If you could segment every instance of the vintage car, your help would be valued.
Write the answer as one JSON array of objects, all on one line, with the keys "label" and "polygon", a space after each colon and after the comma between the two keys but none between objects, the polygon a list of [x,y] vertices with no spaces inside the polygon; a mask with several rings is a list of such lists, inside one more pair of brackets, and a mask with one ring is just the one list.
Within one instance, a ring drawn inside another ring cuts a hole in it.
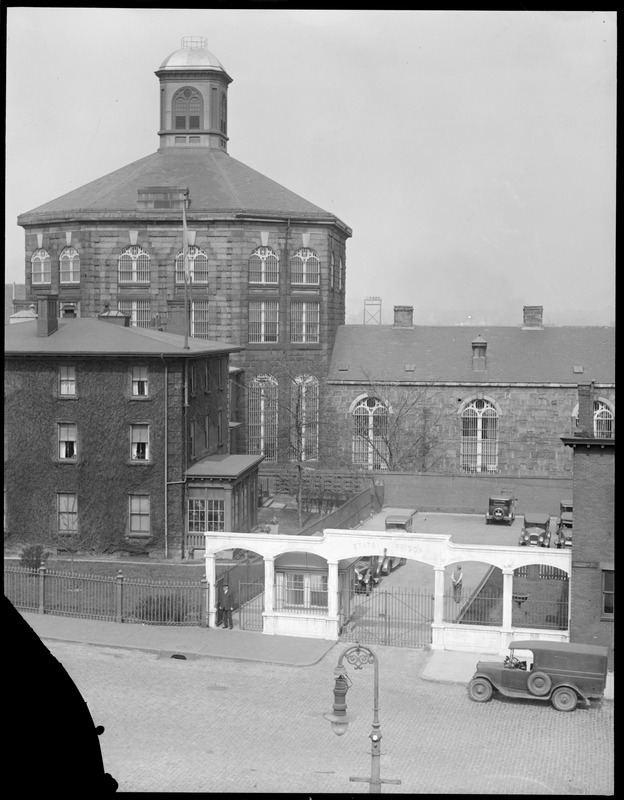
[{"label": "vintage car", "polygon": [[414,518],[417,513],[415,509],[407,509],[407,510],[390,514],[385,519],[385,529],[389,531],[395,530],[400,531],[413,532],[414,526]]},{"label": "vintage car", "polygon": [[367,556],[358,560],[354,567],[354,575],[355,591],[368,593],[381,581],[381,571],[383,558],[376,556]]},{"label": "vintage car", "polygon": [[568,500],[560,500],[560,517],[564,513],[568,512],[573,514],[573,505],[572,501]]},{"label": "vintage car", "polygon": [[563,512],[558,520],[556,534],[556,547],[560,549],[566,547],[572,547],[573,515],[571,512]]},{"label": "vintage car", "polygon": [[468,686],[468,696],[476,702],[488,702],[496,692],[509,698],[529,698],[548,701],[559,711],[573,711],[580,701],[588,708],[591,700],[600,700],[604,695],[606,681],[608,657],[607,648],[600,646],[538,640],[516,640],[509,643],[510,652],[503,662],[478,662],[475,672]]},{"label": "vintage car", "polygon": [[541,513],[528,513],[524,515],[523,525],[519,540],[519,546],[529,546],[550,547],[551,534],[550,527],[550,515]]},{"label": "vintage car", "polygon": [[510,525],[513,524],[515,517],[515,510],[516,498],[508,496],[489,497],[489,502],[488,511],[485,516],[486,524],[490,524],[491,522],[500,523],[504,522]]}]

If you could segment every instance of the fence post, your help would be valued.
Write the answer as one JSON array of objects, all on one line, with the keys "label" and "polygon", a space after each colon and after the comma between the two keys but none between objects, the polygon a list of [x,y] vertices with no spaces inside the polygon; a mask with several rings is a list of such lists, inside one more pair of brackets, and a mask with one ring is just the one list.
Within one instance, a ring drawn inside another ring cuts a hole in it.
[{"label": "fence post", "polygon": [[209,588],[208,582],[205,576],[201,578],[201,596],[200,619],[200,627],[208,627]]},{"label": "fence post", "polygon": [[116,608],[115,621],[118,623],[122,623],[123,619],[122,615],[123,607],[122,609],[123,591],[123,575],[121,570],[119,570],[115,580],[116,580]]},{"label": "fence post", "polygon": [[45,613],[45,598],[44,594],[45,590],[45,582],[46,566],[44,561],[42,561],[38,570],[39,597],[38,613],[43,614]]}]

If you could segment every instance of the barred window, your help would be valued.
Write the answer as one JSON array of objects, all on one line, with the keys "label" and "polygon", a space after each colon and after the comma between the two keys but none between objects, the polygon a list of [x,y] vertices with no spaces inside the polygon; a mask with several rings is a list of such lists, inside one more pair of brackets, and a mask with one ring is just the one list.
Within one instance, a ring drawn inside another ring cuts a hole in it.
[{"label": "barred window", "polygon": [[339,258],[338,277],[338,287],[341,291],[343,287],[344,271],[343,262],[342,257]]},{"label": "barred window", "polygon": [[206,531],[206,501],[202,499],[188,499],[188,531],[192,533],[201,533]]},{"label": "barred window", "polygon": [[[608,401],[600,399],[594,401],[593,408],[593,421],[594,429],[593,434],[595,438],[614,438],[614,408]],[[573,426],[575,431],[578,430],[579,420],[579,407],[577,403],[574,409],[573,414]]]},{"label": "barred window", "polygon": [[306,248],[302,248],[292,257],[290,262],[291,276],[291,282],[294,284],[319,285],[320,263],[318,256],[312,249]]},{"label": "barred window", "polygon": [[224,500],[212,499],[208,499],[206,502],[206,530],[218,532],[226,530],[224,520],[225,515],[224,510]]},{"label": "barred window", "polygon": [[76,424],[70,423],[59,423],[57,427],[58,431],[59,459],[64,460],[76,460],[77,456],[77,428]]},{"label": "barred window", "polygon": [[267,461],[277,461],[278,429],[278,381],[271,375],[262,375],[253,379],[250,384],[248,398],[248,454],[263,454]]},{"label": "barred window", "polygon": [[175,130],[199,129],[201,125],[203,103],[201,97],[197,91],[189,87],[185,87],[176,94],[173,99],[173,103],[175,123]]},{"label": "barred window", "polygon": [[602,615],[614,615],[614,570],[602,570]]},{"label": "barred window", "polygon": [[131,427],[131,461],[148,461],[150,457],[149,446],[149,424],[133,424]]},{"label": "barred window", "polygon": [[498,468],[498,416],[495,406],[489,401],[482,399],[476,399],[469,403],[462,413],[462,426],[460,464],[462,471],[477,473],[484,472],[496,472]]},{"label": "barred window", "polygon": [[59,366],[59,394],[62,396],[76,396],[76,371],[74,366]]},{"label": "barred window", "polygon": [[33,254],[31,258],[31,279],[33,285],[51,284],[51,261],[49,253],[43,249],[38,249]]},{"label": "barred window", "polygon": [[291,302],[291,343],[319,343],[319,338],[320,326],[319,322],[320,312],[320,307],[319,303],[313,302]]},{"label": "barred window", "polygon": [[57,493],[57,529],[60,534],[76,534],[78,531],[78,506],[76,494],[71,494]]},{"label": "barred window", "polygon": [[260,247],[253,251],[249,261],[249,283],[277,284],[279,279],[279,259],[274,250],[268,247]]},{"label": "barred window", "polygon": [[366,397],[357,403],[353,411],[353,427],[352,450],[353,464],[369,469],[387,469],[388,449],[388,409],[377,397]]},{"label": "barred window", "polygon": [[60,284],[74,284],[80,282],[80,260],[78,252],[72,247],[65,247],[61,253],[59,258]]},{"label": "barred window", "polygon": [[[187,253],[189,276],[190,282],[196,284],[203,284],[208,283],[208,257],[205,251],[195,246],[188,246]],[[183,247],[176,256],[175,261],[175,284],[184,284],[185,276],[184,251]]]},{"label": "barred window", "polygon": [[118,279],[120,283],[150,283],[150,256],[140,247],[135,245],[127,248],[120,255],[118,261]]},{"label": "barred window", "polygon": [[129,500],[129,529],[130,535],[145,536],[150,535],[150,499],[149,495],[130,495]]},{"label": "barred window", "polygon": [[149,328],[151,324],[151,304],[149,300],[139,300],[135,301],[118,301],[118,307],[119,311],[130,316],[130,322],[131,326],[136,327]]},{"label": "barred window", "polygon": [[208,339],[209,334],[209,300],[191,301],[191,337]]},{"label": "barred window", "polygon": [[277,301],[254,301],[249,303],[249,343],[266,343],[278,341],[279,306]]},{"label": "barred window", "polygon": [[331,290],[334,288],[335,274],[336,265],[335,264],[335,256],[333,252],[331,254],[330,264],[329,281]]},{"label": "barred window", "polygon": [[318,458],[319,408],[319,380],[313,376],[300,376],[293,380],[291,390],[291,460],[302,461]]},{"label": "barred window", "polygon": [[148,370],[147,366],[132,366],[132,396],[147,396],[148,392]]}]

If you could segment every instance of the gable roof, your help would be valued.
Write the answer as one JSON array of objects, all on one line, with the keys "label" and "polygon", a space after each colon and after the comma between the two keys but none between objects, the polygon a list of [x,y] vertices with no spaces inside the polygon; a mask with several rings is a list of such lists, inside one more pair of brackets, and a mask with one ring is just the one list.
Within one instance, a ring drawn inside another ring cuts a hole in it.
[{"label": "gable roof", "polygon": [[[614,327],[580,326],[546,327],[542,329],[524,330],[520,327],[419,326],[409,327],[370,325],[345,325],[338,329],[328,377],[331,382],[431,382],[480,384],[499,383],[577,384],[593,381],[597,383],[615,383],[615,331]],[[486,371],[472,371],[472,344],[477,333],[487,342]],[[575,372],[575,367],[583,367],[583,372]]]},{"label": "gable roof", "polygon": [[128,218],[145,219],[179,217],[181,210],[161,209],[137,210],[138,189],[152,186],[181,188],[188,187],[190,200],[189,219],[196,213],[229,216],[240,214],[288,217],[322,221],[340,225],[350,237],[352,231],[333,215],[223,152],[209,148],[200,147],[187,150],[171,149],[160,150],[19,216],[18,225],[40,224],[58,219],[93,219],[106,212],[107,219]]},{"label": "gable roof", "polygon": [[59,320],[57,331],[46,337],[37,336],[37,321],[5,325],[5,356],[27,355],[32,356],[64,355],[81,356],[175,356],[184,358],[235,352],[241,350],[240,346],[188,337],[188,349],[184,349],[184,336],[147,328],[127,327],[93,318],[78,318],[65,321]]}]

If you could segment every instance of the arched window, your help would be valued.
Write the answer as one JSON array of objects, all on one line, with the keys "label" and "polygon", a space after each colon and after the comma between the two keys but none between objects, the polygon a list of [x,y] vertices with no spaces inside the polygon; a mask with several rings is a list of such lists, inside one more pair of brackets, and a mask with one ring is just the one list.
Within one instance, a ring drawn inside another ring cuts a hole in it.
[{"label": "arched window", "polygon": [[290,262],[291,276],[291,283],[296,284],[319,285],[320,262],[316,252],[308,248],[302,248],[292,257]]},{"label": "arched window", "polygon": [[150,256],[140,247],[135,245],[125,249],[119,257],[118,264],[119,283],[149,283],[150,279]]},{"label": "arched window", "polygon": [[226,94],[222,92],[221,98],[220,121],[220,130],[225,136],[227,133],[227,101]]},{"label": "arched window", "polygon": [[195,89],[188,87],[184,87],[174,96],[173,105],[175,124],[175,130],[201,129],[202,110],[203,106],[201,95]]},{"label": "arched window", "polygon": [[72,247],[65,247],[61,253],[59,258],[60,276],[60,284],[74,284],[80,282],[80,260],[78,252]]},{"label": "arched window", "polygon": [[254,378],[250,383],[248,398],[248,454],[264,454],[266,461],[276,461],[278,449],[278,382],[272,375],[262,375]]},{"label": "arched window", "polygon": [[273,249],[268,247],[258,247],[251,255],[249,262],[249,283],[277,284],[279,279],[279,258]]},{"label": "arched window", "polygon": [[49,253],[43,249],[38,249],[33,254],[31,258],[31,279],[33,285],[51,284],[51,261]]},{"label": "arched window", "polygon": [[[195,246],[189,246],[187,251],[190,282],[197,284],[201,283],[203,284],[208,283],[208,256],[204,251]],[[181,248],[175,259],[175,280],[176,284],[183,284],[185,267],[184,262],[184,252]]]},{"label": "arched window", "polygon": [[[594,429],[593,434],[595,438],[613,438],[614,434],[614,410],[611,404],[605,400],[600,399],[594,401],[594,408],[593,419]],[[578,430],[579,418],[579,408],[577,403],[573,412],[574,426]]]},{"label": "arched window", "polygon": [[469,472],[496,472],[498,468],[498,416],[495,406],[489,401],[482,399],[476,399],[469,403],[462,413],[461,466],[461,470]]},{"label": "arched window", "polygon": [[291,405],[290,458],[294,461],[304,461],[318,458],[319,396],[319,382],[316,377],[303,375],[294,379],[291,388]]},{"label": "arched window", "polygon": [[388,444],[388,409],[380,400],[374,397],[366,397],[359,401],[353,411],[353,436],[352,440],[353,464],[370,469],[387,469],[387,462],[389,453]]}]

